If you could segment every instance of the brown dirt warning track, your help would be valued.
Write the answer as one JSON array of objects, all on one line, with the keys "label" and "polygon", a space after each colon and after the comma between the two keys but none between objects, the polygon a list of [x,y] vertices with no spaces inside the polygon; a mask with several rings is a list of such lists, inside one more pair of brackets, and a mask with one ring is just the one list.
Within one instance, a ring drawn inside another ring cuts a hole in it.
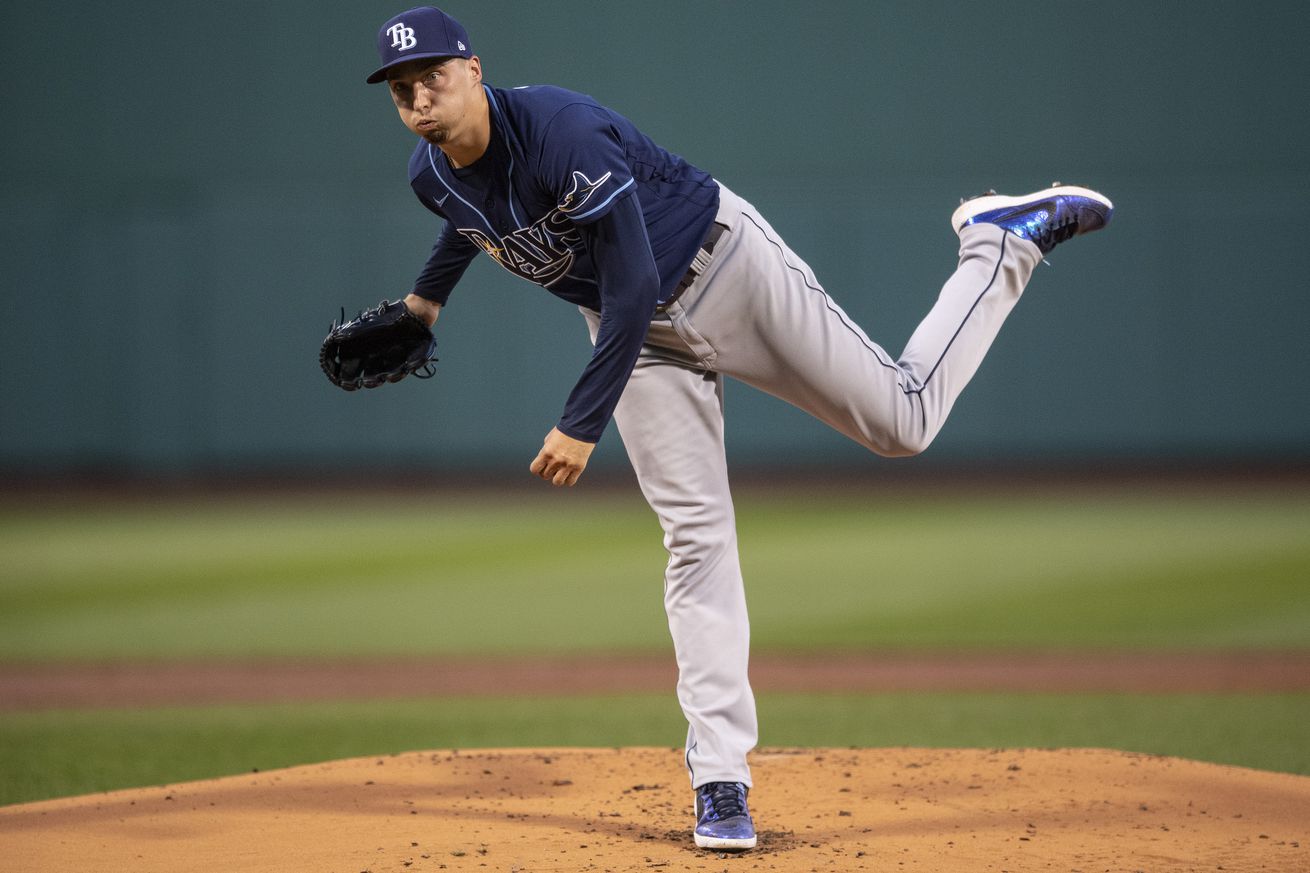
[{"label": "brown dirt warning track", "polygon": [[1310,778],[1103,750],[762,750],[751,759],[757,786],[750,799],[762,837],[758,849],[735,856],[697,850],[690,839],[690,798],[679,749],[438,751],[349,760],[163,787],[130,790],[0,808],[0,867],[16,871],[131,871],[135,873],[271,873],[384,873],[388,871],[1016,871],[1310,871]]},{"label": "brown dirt warning track", "polygon": [[[427,658],[356,661],[146,662],[47,664],[0,664],[0,711],[79,707],[354,699],[404,698],[429,695],[554,694],[641,692],[672,693],[677,671],[670,653],[648,655],[562,656],[540,655],[523,658]],[[1185,652],[1049,651],[999,652],[902,651],[799,654],[757,653],[751,658],[751,682],[756,691],[802,692],[969,691],[1093,692],[1269,692],[1310,690],[1310,650]]]}]

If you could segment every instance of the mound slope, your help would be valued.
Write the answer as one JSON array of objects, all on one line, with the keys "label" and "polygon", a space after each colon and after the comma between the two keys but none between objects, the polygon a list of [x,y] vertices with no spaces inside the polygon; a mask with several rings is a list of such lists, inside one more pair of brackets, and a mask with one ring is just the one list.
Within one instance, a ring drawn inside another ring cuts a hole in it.
[{"label": "mound slope", "polygon": [[39,871],[82,869],[144,873],[383,871],[880,870],[966,871],[1243,870],[1310,871],[1310,778],[1105,750],[764,749],[752,758],[756,787],[750,799],[761,834],[759,849],[733,857],[695,849],[690,838],[690,793],[677,748],[437,751],[341,761],[197,782],[0,807],[0,854],[8,870]]}]

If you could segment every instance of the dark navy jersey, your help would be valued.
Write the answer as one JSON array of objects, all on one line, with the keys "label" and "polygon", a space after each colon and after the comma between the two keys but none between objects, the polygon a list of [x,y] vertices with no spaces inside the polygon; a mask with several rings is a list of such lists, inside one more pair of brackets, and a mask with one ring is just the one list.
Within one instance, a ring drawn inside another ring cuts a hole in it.
[{"label": "dark navy jersey", "polygon": [[486,86],[491,132],[488,150],[473,164],[456,170],[438,148],[420,140],[409,162],[411,184],[421,203],[446,221],[413,293],[444,305],[476,252],[483,251],[512,273],[540,285],[557,296],[602,314],[594,354],[568,401],[558,428],[572,437],[593,442],[598,440],[626,383],[657,303],[668,298],[686,271],[714,219],[718,205],[718,186],[708,174],[654,143],[625,118],[581,94],[549,86],[500,89]]}]

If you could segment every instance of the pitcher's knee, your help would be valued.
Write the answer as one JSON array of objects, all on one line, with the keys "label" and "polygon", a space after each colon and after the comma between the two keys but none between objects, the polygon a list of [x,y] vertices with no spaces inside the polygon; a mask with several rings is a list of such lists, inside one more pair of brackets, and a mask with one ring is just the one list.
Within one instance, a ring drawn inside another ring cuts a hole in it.
[{"label": "pitcher's knee", "polygon": [[884,446],[879,449],[874,449],[881,455],[891,458],[911,457],[920,454],[928,448],[938,431],[919,428],[913,428],[890,433]]},{"label": "pitcher's knee", "polygon": [[684,541],[668,548],[669,558],[666,574],[670,579],[675,579],[685,584],[695,584],[699,579],[714,576],[725,562],[736,562],[736,542],[735,537],[728,536],[709,541]]},{"label": "pitcher's knee", "polygon": [[860,417],[856,417],[846,426],[837,428],[842,432],[876,454],[889,458],[911,457],[920,454],[930,446],[943,424],[939,417],[931,414],[925,415],[917,403],[909,403],[892,410],[880,409]]}]

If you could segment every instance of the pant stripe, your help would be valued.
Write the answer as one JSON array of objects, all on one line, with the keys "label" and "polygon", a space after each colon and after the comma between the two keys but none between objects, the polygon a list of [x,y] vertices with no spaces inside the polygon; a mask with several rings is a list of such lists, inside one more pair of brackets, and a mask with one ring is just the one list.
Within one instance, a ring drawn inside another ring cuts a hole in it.
[{"label": "pant stripe", "polygon": [[923,390],[936,372],[958,336],[983,299],[995,284],[998,275],[1005,258],[1007,241],[1010,235],[1007,231],[1002,237],[1000,253],[991,278],[965,315],[955,332],[947,343],[941,354],[924,380],[919,391]]}]

